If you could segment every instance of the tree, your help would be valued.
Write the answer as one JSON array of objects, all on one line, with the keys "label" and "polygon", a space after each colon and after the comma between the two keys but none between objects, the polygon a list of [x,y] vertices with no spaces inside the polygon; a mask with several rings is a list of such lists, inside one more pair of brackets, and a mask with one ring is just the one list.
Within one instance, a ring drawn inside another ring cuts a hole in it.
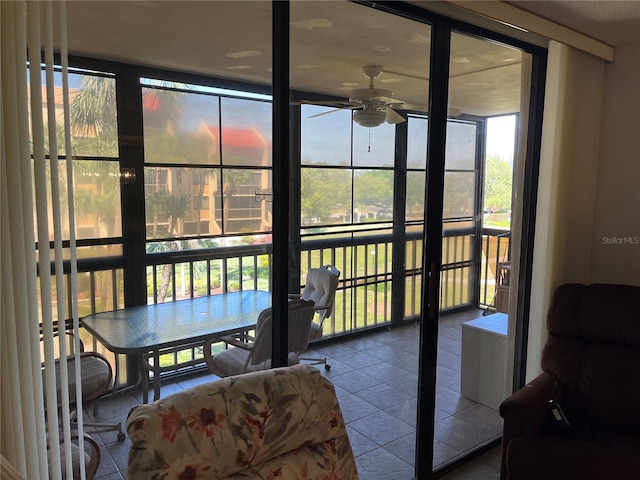
[{"label": "tree", "polygon": [[328,221],[332,213],[351,217],[351,172],[347,170],[331,168],[303,168],[301,174],[301,214],[304,224],[310,223],[304,219],[318,219],[322,221]]},{"label": "tree", "polygon": [[[115,81],[107,77],[85,75],[78,90],[74,94],[70,107],[70,115],[74,140],[74,152],[97,157],[118,157]],[[149,106],[145,112],[145,127],[151,127],[152,132],[145,133],[145,150],[148,162],[199,163],[192,158],[205,156],[205,142],[177,129],[177,125],[182,113],[182,94],[173,90],[158,88],[144,88],[143,93],[145,105]],[[75,190],[75,202],[78,215],[87,215],[93,217],[90,223],[97,229],[104,227],[104,231],[96,230],[96,238],[114,236],[120,220],[120,189],[117,163],[109,161],[75,161],[74,163],[74,183],[83,187]],[[183,219],[191,209],[192,196],[189,191],[183,194],[179,180],[175,177],[171,183],[175,187],[171,193],[159,188],[147,198],[147,207],[152,218],[157,220],[158,215],[164,215],[169,221],[168,235],[172,237],[179,237]],[[165,265],[160,292],[161,302],[166,295],[172,271],[172,265]],[[176,240],[167,243],[168,250],[178,250],[181,246]],[[152,130],[159,125],[162,131],[158,134]],[[170,87],[176,84],[164,83],[160,86]],[[180,176],[174,169],[170,172],[176,177]],[[103,290],[103,298],[107,292]]]},{"label": "tree", "polygon": [[356,173],[354,184],[354,200],[356,206],[374,205],[391,208],[393,204],[393,171],[389,170],[369,170]]},{"label": "tree", "polygon": [[[150,195],[147,196],[147,202],[151,207],[155,211],[169,219],[169,228],[168,235],[171,237],[177,237],[179,232],[179,226],[182,220],[190,210],[191,206],[191,195],[187,193],[178,193],[169,193],[163,192]],[[173,270],[173,264],[165,264],[163,267],[160,289],[158,293],[158,303],[162,303],[166,297]],[[177,240],[171,240],[165,243],[167,251],[178,251],[181,245]],[[156,247],[156,251],[162,250]]]},{"label": "tree", "polygon": [[496,211],[507,211],[511,209],[512,189],[512,181],[513,173],[511,164],[507,161],[497,156],[491,156],[487,158],[485,169],[484,196],[484,208]]},{"label": "tree", "polygon": [[422,218],[424,211],[425,185],[426,177],[426,173],[419,171],[417,172],[407,172],[406,197],[407,210],[406,215],[410,218],[414,218],[419,214]]},{"label": "tree", "polygon": [[[74,155],[82,154],[94,157],[118,157],[115,82],[110,78],[85,75],[82,79],[80,88],[76,91],[70,104],[70,114],[71,128],[74,135],[73,143]],[[99,238],[103,236],[114,236],[120,220],[120,198],[119,177],[113,174],[118,172],[118,166],[111,161],[89,160],[74,160],[74,195],[75,207],[79,216],[85,215],[91,218],[91,222],[96,230],[94,235]],[[106,229],[101,232],[100,227]]]},{"label": "tree", "polygon": [[[80,86],[70,104],[70,117],[74,136],[90,139],[101,138],[108,138],[115,139],[114,133],[117,133],[116,99],[115,82],[111,78],[88,75],[83,75]],[[117,152],[117,147],[111,156],[115,156]]]},{"label": "tree", "polygon": [[[74,92],[70,105],[70,115],[73,155],[84,155],[94,157],[118,157],[115,81],[111,78],[88,75],[83,75],[79,89]],[[118,171],[118,164],[108,160],[73,160],[74,207],[79,221],[78,225],[85,229],[89,226],[93,226],[93,236],[100,238],[115,236],[119,230],[120,218],[120,189]],[[101,272],[96,275],[96,286],[101,295],[101,310],[108,310],[117,307],[113,303],[114,295],[110,272]]]},{"label": "tree", "polygon": [[[196,171],[190,165],[201,164],[203,160],[207,158],[207,151],[210,145],[206,138],[172,128],[160,132],[154,131],[145,133],[145,158],[147,163],[170,164],[177,164],[177,167],[145,167],[145,183],[152,186],[153,193],[158,193],[177,184],[176,176],[192,175],[191,185],[199,187],[194,198],[202,198],[207,179],[214,176],[213,170],[201,168]],[[147,202],[146,222],[151,228],[149,233],[151,237],[156,236],[158,216],[157,204]],[[201,234],[201,219],[200,208],[194,208],[196,224],[196,234]],[[166,185],[161,182],[161,174],[165,170],[168,176],[172,176],[171,185]]]},{"label": "tree", "polygon": [[251,172],[247,170],[233,169],[225,169],[222,173],[222,181],[223,217],[223,233],[229,233],[230,208],[232,199],[237,192],[237,187],[244,183],[247,183],[251,177]]},{"label": "tree", "polygon": [[464,172],[447,172],[445,176],[443,204],[443,214],[445,218],[453,218],[470,217],[474,215],[475,192],[475,174]]},{"label": "tree", "polygon": [[[206,248],[215,248],[220,245],[212,239],[202,238],[204,239],[176,240],[169,243],[166,242],[152,242],[147,244],[146,253],[159,253],[176,250],[176,246],[178,250],[194,250]],[[158,293],[158,303],[163,303],[168,291],[168,287],[173,269],[173,265],[165,265],[163,268],[160,291]],[[193,262],[192,266],[193,270],[193,280],[200,280],[207,277],[207,270],[206,265],[201,262]],[[196,290],[209,294],[206,290],[199,288]],[[175,243],[175,246],[171,247],[170,243]],[[155,279],[152,279],[151,282],[155,283]],[[215,283],[215,279],[212,279],[212,283]]]}]

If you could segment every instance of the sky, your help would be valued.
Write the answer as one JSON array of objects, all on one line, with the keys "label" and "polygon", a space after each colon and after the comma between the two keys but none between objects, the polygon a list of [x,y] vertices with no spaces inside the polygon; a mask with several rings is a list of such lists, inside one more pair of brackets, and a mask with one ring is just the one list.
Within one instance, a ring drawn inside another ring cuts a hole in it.
[{"label": "sky", "polygon": [[486,152],[487,156],[497,156],[513,164],[516,120],[516,115],[510,115],[506,116],[489,118],[487,126],[487,139]]},{"label": "sky", "polygon": [[[351,113],[347,110],[313,118],[308,118],[315,114],[326,112],[331,109],[306,104],[303,109],[303,149],[303,156],[309,156],[316,162],[325,162],[329,164],[344,164],[349,155],[350,145],[337,146],[345,142],[351,143]],[[365,129],[354,125],[354,156],[363,158],[356,162],[372,165],[389,163],[387,157],[394,154],[386,150],[385,145],[393,144],[393,126],[385,124],[372,129]],[[513,164],[516,120],[516,115],[488,118],[486,152],[487,156],[496,156]],[[236,120],[245,125],[251,117],[255,125],[267,138],[271,138],[270,113],[270,105],[266,104],[266,110],[261,112],[254,111],[252,115],[247,116],[246,108],[224,109],[227,113],[226,123],[235,123],[232,119],[234,110],[238,116]],[[190,85],[189,91],[217,94],[231,93],[225,90]],[[231,92],[235,95],[244,96],[248,99],[270,100],[270,96],[241,92]],[[81,75],[69,74],[70,88],[79,88]],[[333,148],[326,149],[326,138],[332,138],[334,142]],[[201,119],[201,115],[184,115],[185,119],[197,120]],[[142,79],[141,84],[155,85],[155,80]],[[243,100],[227,100],[237,103],[236,107],[245,106]],[[193,106],[187,106],[187,112],[199,109]],[[59,75],[56,71],[56,85],[60,82]],[[360,135],[360,130],[365,131],[369,135]],[[253,102],[246,102],[248,107]],[[368,161],[365,157],[372,157]]]}]

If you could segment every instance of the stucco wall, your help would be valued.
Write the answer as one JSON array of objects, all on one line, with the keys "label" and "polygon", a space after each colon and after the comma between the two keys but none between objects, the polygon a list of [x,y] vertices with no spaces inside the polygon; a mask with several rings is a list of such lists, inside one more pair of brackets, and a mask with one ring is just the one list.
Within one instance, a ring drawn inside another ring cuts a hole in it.
[{"label": "stucco wall", "polygon": [[600,151],[597,175],[595,213],[593,230],[590,280],[594,283],[618,283],[640,285],[640,43],[616,48],[616,61],[605,68],[605,82]]},{"label": "stucco wall", "polygon": [[562,284],[571,282],[590,283],[590,271],[599,153],[605,70],[604,61],[556,42],[550,42],[544,113],[534,248],[534,258],[527,352],[527,381],[540,373],[541,350],[547,338],[546,317],[553,291]]},{"label": "stucco wall", "polygon": [[640,43],[616,48],[616,57],[613,63],[598,65],[598,61],[554,42],[550,46],[538,199],[527,365],[527,381],[539,373],[542,348],[547,338],[546,317],[552,293],[560,284],[570,282],[640,284]]}]

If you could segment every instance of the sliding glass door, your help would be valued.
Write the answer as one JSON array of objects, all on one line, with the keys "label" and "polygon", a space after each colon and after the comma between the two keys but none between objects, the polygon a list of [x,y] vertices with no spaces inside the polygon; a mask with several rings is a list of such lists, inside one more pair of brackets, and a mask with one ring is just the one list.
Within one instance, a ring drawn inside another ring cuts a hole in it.
[{"label": "sliding glass door", "polygon": [[[485,211],[510,217],[510,206],[483,203],[491,175],[485,174],[487,118],[505,115],[519,116],[529,97],[522,89],[523,46],[513,47],[488,39],[492,34],[408,7],[365,5],[343,2],[291,2],[290,79],[294,139],[291,162],[295,201],[293,222],[301,252],[295,260],[303,283],[306,270],[329,262],[342,271],[334,318],[324,326],[327,337],[365,330],[365,335],[344,343],[312,347],[332,357],[333,369],[326,374],[336,385],[362,479],[393,475],[427,478],[473,451],[497,441],[502,430],[496,404],[508,391],[511,358],[506,358],[507,319],[505,311],[497,316],[494,298],[509,266],[509,222],[498,225],[499,233],[485,231]],[[474,347],[475,332],[498,337],[499,345],[490,356]],[[501,134],[510,141],[511,153],[515,151],[514,128]],[[470,374],[482,385],[468,385]],[[496,255],[496,241],[502,246],[501,254]]]},{"label": "sliding glass door", "polygon": [[[358,466],[360,478],[413,478],[415,468],[416,418],[419,359],[419,323],[404,320],[418,318],[422,284],[421,261],[426,165],[426,125],[431,43],[430,25],[346,1],[334,2],[291,2],[290,75],[294,110],[300,117],[300,145],[295,163],[299,168],[300,202],[301,282],[307,269],[331,262],[341,272],[334,316],[325,323],[325,337],[366,330],[365,336],[326,346],[311,346],[330,357],[332,368],[325,375],[335,384]],[[405,266],[404,258],[414,259]]]},{"label": "sliding glass door", "polygon": [[[518,49],[459,33],[452,33],[450,39],[447,121],[443,202],[443,262],[453,267],[442,269],[441,308],[445,309],[455,295],[464,295],[476,289],[480,271],[485,273],[485,288],[492,299],[484,310],[475,308],[441,318],[439,325],[437,360],[438,365],[434,438],[434,468],[441,467],[478,448],[498,440],[502,432],[502,422],[498,412],[499,405],[506,393],[506,365],[513,362],[513,358],[507,358],[507,300],[497,305],[497,297],[508,273],[510,228],[508,221],[498,222],[498,218],[509,220],[514,152],[514,124],[503,125],[499,140],[504,151],[510,151],[510,157],[502,160],[508,164],[507,173],[501,176],[484,168],[485,162],[487,118],[499,115],[518,114],[521,110],[522,61],[527,54]],[[464,265],[474,247],[480,246],[479,258],[471,264]],[[507,189],[507,204],[503,203],[494,191]],[[492,231],[484,230],[484,222],[496,221]],[[499,241],[502,251],[498,253],[494,250]],[[492,191],[488,197],[482,196],[485,190]],[[497,142],[495,132],[491,142]]]}]

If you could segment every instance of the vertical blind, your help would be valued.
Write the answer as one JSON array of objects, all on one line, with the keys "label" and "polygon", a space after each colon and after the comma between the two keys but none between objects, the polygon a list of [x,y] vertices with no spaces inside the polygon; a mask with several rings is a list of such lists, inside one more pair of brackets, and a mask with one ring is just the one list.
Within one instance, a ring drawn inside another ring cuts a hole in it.
[{"label": "vertical blind", "polygon": [[[2,454],[25,479],[72,478],[72,436],[83,452],[82,402],[79,381],[75,399],[69,399],[68,380],[67,362],[61,361],[58,379],[54,366],[56,359],[79,353],[75,236],[72,171],[69,117],[69,103],[66,43],[66,4],[61,1],[17,1],[0,3],[1,41],[1,142],[2,154],[0,170],[1,217],[0,282],[2,315],[1,328],[2,423],[0,448]],[[70,291],[66,291],[63,269],[63,231],[71,232],[67,252],[71,264]],[[54,87],[54,50],[60,53],[62,92]],[[71,317],[74,343],[68,352],[64,321],[67,317]],[[78,424],[72,430],[70,404],[76,404]],[[71,312],[64,312],[64,293],[72,300]],[[62,96],[63,112],[56,108],[56,98]],[[80,378],[80,362],[75,360],[75,377]],[[84,462],[79,462],[81,479],[85,479]],[[62,385],[60,399],[56,393],[56,385]]]}]

